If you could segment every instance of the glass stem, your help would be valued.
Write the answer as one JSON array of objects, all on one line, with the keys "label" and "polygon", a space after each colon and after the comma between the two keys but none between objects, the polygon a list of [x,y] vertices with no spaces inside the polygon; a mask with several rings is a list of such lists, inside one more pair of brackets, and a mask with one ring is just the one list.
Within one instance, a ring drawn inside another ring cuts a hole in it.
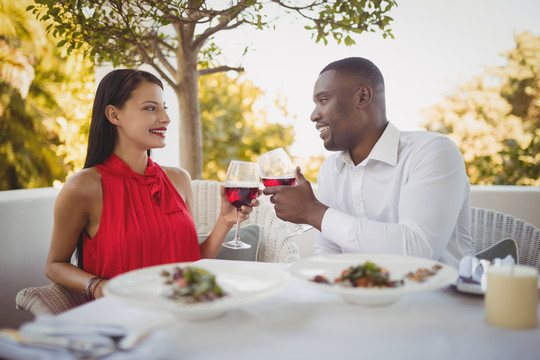
[{"label": "glass stem", "polygon": [[241,211],[237,210],[237,218],[236,227],[235,242],[240,242],[239,224],[239,220],[240,212]]}]

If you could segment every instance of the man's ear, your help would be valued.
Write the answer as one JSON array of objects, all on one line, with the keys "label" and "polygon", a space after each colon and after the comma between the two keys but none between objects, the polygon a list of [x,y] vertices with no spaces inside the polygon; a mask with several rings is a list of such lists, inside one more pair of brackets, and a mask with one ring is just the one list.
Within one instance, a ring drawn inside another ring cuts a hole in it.
[{"label": "man's ear", "polygon": [[108,120],[114,125],[118,125],[119,121],[118,115],[118,111],[116,107],[112,105],[107,105],[106,109],[105,110],[105,114]]},{"label": "man's ear", "polygon": [[370,103],[373,95],[373,91],[371,87],[367,85],[363,84],[357,91],[355,95],[355,97],[356,103],[358,107],[364,107]]}]

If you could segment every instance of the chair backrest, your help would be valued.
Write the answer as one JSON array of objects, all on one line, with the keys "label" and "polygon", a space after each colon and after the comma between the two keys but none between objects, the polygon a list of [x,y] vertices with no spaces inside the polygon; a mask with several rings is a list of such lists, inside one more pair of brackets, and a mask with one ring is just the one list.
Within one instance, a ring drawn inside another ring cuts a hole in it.
[{"label": "chair backrest", "polygon": [[[297,246],[293,239],[286,237],[290,230],[285,222],[278,218],[275,214],[273,204],[270,203],[268,196],[263,195],[258,198],[260,205],[254,208],[249,218],[242,224],[255,224],[259,225],[261,229],[259,248],[257,257],[257,261],[266,262],[277,262],[292,263],[300,260],[300,254]],[[205,235],[211,232],[219,215],[221,205],[220,190],[221,182],[205,180],[193,180],[192,185],[194,200],[193,218],[197,229],[198,235]]]},{"label": "chair backrest", "polygon": [[531,224],[507,214],[495,210],[473,207],[471,207],[471,232],[475,254],[504,239],[509,238],[513,239],[517,244],[519,253],[519,260],[520,264],[537,268],[540,272],[540,229]]}]

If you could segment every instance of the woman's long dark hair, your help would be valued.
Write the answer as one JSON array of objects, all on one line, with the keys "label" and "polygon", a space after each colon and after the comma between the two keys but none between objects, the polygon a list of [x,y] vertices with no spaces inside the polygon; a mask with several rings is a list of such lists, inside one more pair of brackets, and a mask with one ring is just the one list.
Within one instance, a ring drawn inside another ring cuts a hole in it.
[{"label": "woman's long dark hair", "polygon": [[[112,105],[118,108],[122,108],[126,102],[131,96],[133,91],[143,82],[148,82],[158,84],[163,90],[163,84],[161,80],[151,73],[142,70],[126,69],[118,69],[110,72],[100,81],[96,93],[93,106],[88,142],[87,153],[84,168],[88,168],[102,163],[112,154],[117,138],[117,128],[107,118],[105,112],[107,106]],[[77,243],[77,259],[78,267],[83,269],[83,257],[82,232]]]}]

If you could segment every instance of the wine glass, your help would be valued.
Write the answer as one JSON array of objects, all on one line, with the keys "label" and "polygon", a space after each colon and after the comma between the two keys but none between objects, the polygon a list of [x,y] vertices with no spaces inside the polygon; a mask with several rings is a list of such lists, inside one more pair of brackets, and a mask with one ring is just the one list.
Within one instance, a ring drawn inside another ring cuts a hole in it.
[{"label": "wine glass", "polygon": [[237,218],[235,238],[228,242],[223,242],[222,246],[233,249],[246,249],[252,246],[245,243],[240,240],[240,223],[239,218],[242,205],[251,205],[251,200],[257,198],[259,188],[260,180],[258,167],[256,163],[241,161],[231,161],[226,175],[225,186],[226,196],[228,200],[233,206],[237,208]]},{"label": "wine glass", "polygon": [[[295,167],[284,149],[280,147],[263,154],[258,157],[258,164],[263,184],[265,187],[280,186],[293,186],[296,184],[295,171]],[[302,224],[295,224],[294,230],[288,237],[298,235],[312,228],[312,225]]]}]

